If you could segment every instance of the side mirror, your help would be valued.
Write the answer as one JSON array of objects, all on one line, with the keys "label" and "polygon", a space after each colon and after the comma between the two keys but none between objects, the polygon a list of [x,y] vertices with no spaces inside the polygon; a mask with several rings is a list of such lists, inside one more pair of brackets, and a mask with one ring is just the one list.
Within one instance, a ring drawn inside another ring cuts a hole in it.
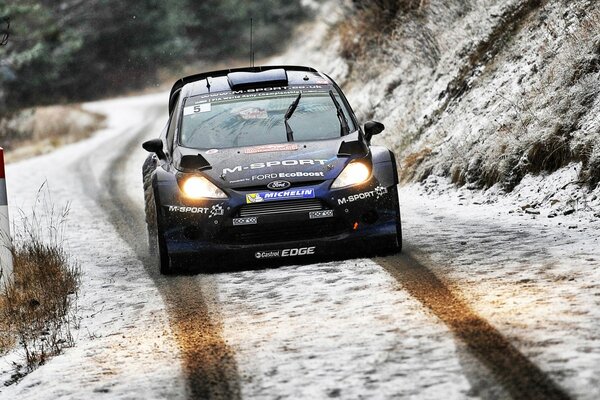
[{"label": "side mirror", "polygon": [[364,126],[365,137],[368,143],[369,142],[371,141],[372,136],[376,135],[382,132],[385,128],[385,126],[381,123],[374,121],[367,121]]},{"label": "side mirror", "polygon": [[143,143],[142,146],[145,150],[149,152],[154,153],[158,156],[159,159],[163,159],[167,158],[163,150],[163,144],[162,139],[159,138],[155,139],[149,140]]}]

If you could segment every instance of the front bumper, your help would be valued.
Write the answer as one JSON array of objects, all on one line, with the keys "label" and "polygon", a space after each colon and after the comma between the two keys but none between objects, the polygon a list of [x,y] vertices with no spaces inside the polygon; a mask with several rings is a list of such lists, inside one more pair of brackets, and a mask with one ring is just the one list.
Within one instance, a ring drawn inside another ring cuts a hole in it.
[{"label": "front bumper", "polygon": [[327,181],[316,185],[303,186],[297,189],[309,190],[315,196],[308,199],[286,200],[255,204],[249,203],[248,195],[256,194],[255,190],[236,190],[229,193],[230,197],[225,200],[190,201],[180,198],[178,187],[159,187],[160,198],[159,231],[164,237],[170,257],[187,260],[184,264],[202,264],[206,262],[231,265],[246,263],[250,261],[273,261],[287,263],[306,258],[324,258],[351,255],[360,255],[378,248],[388,248],[395,245],[397,224],[399,220],[396,189],[394,185],[385,187],[373,178],[363,185],[331,191]]}]

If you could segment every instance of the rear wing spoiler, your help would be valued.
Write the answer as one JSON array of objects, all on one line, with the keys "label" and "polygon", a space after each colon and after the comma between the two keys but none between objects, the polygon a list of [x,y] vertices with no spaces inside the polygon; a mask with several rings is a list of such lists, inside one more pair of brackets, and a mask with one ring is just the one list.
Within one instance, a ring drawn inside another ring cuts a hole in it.
[{"label": "rear wing spoiler", "polygon": [[[169,97],[169,115],[170,115],[176,103],[182,88],[187,84],[202,80],[209,78],[228,76],[231,73],[235,73],[238,77],[242,76],[238,73],[259,73],[272,70],[295,71],[301,71],[317,73],[318,72],[314,68],[302,66],[278,65],[272,66],[264,66],[226,69],[201,73],[184,77],[175,82],[171,89]],[[283,79],[279,79],[278,83],[283,83]],[[230,86],[231,88],[232,83],[229,79]],[[258,81],[253,80],[253,84]],[[232,90],[238,90],[233,88],[232,88]],[[248,76],[247,74],[243,76]]]}]

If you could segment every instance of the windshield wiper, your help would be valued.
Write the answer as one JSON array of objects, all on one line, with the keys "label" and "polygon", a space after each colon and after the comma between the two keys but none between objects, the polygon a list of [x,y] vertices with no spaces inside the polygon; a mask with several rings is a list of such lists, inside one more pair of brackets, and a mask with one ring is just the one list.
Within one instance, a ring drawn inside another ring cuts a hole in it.
[{"label": "windshield wiper", "polygon": [[301,96],[302,93],[300,92],[294,101],[289,107],[285,114],[284,120],[288,142],[294,141],[293,136],[293,132],[288,122],[288,121],[291,117],[295,111],[297,107],[300,100]]},{"label": "windshield wiper", "polygon": [[344,113],[332,90],[331,91],[330,89],[329,94],[336,108],[337,112],[337,116],[340,122],[341,130],[341,136],[345,136],[345,135],[349,134],[350,130],[349,127],[348,122]]}]

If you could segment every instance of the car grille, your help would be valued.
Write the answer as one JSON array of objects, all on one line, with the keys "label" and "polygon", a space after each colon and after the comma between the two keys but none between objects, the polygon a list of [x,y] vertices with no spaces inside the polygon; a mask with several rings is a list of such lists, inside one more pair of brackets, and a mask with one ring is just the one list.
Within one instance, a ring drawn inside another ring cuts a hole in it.
[{"label": "car grille", "polygon": [[327,209],[319,199],[304,199],[302,200],[294,200],[271,202],[248,204],[241,207],[239,211],[239,217],[253,217],[265,215],[285,214],[302,212],[307,213],[311,211],[318,211]]},{"label": "car grille", "polygon": [[299,223],[293,224],[271,225],[267,227],[262,227],[259,229],[255,226],[231,228],[225,232],[220,239],[225,242],[253,244],[258,243],[271,243],[308,240],[323,237],[332,236],[343,232],[347,230],[340,221],[333,218],[329,219],[306,221]]}]

